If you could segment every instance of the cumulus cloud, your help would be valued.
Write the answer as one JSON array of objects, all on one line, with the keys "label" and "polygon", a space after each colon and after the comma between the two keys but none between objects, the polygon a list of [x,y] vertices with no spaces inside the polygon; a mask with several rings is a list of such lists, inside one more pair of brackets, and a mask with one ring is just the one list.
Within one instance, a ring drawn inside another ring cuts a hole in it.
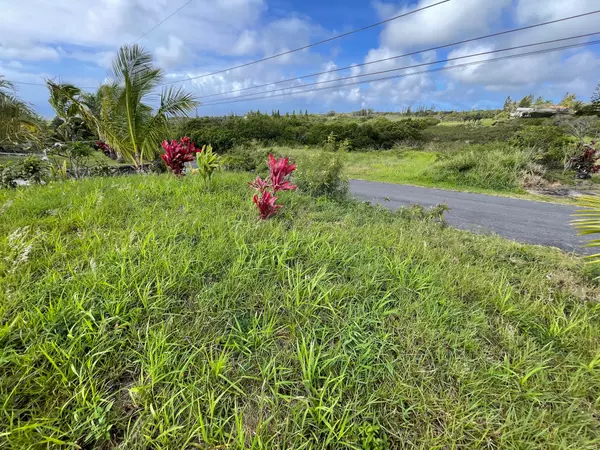
[{"label": "cumulus cloud", "polygon": [[[388,23],[380,35],[381,45],[396,51],[404,49],[413,49],[417,46],[422,46],[456,41],[467,36],[473,37],[489,29],[500,20],[505,9],[512,4],[512,0],[459,0],[443,4]],[[383,18],[406,13],[415,9],[431,5],[438,2],[438,0],[420,0],[417,5],[404,6],[400,8],[393,8],[391,4],[380,2],[376,3],[376,8]]]}]

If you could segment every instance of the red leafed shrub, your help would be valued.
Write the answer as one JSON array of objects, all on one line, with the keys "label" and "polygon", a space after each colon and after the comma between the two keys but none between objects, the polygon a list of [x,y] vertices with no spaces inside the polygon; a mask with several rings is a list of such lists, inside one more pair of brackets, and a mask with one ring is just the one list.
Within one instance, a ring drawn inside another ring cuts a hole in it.
[{"label": "red leafed shrub", "polygon": [[173,172],[177,176],[184,176],[185,162],[192,162],[195,158],[196,153],[203,151],[201,149],[197,149],[194,144],[187,136],[178,141],[174,140],[169,143],[168,141],[163,141],[162,146],[165,152],[161,157],[165,163]]},{"label": "red leafed shrub", "polygon": [[568,169],[576,170],[576,177],[580,179],[587,179],[591,178],[591,174],[600,172],[600,165],[596,165],[600,158],[600,151],[596,147],[596,143],[592,142],[591,144],[579,144],[577,154],[570,159],[565,166]]},{"label": "red leafed shrub", "polygon": [[253,195],[253,200],[259,210],[260,218],[265,220],[274,215],[277,214],[278,210],[284,206],[275,204],[277,197],[273,195],[268,191],[266,190],[261,193],[260,198],[258,194]]},{"label": "red leafed shrub", "polygon": [[296,188],[296,185],[291,185],[290,181],[285,178],[292,174],[296,169],[296,164],[289,164],[289,158],[281,158],[277,160],[269,153],[269,159],[268,166],[270,170],[270,178],[274,193],[281,190],[291,190]]},{"label": "red leafed shrub", "polygon": [[289,164],[289,158],[281,158],[277,160],[269,153],[268,166],[270,170],[270,174],[268,178],[264,180],[257,176],[255,180],[248,185],[260,193],[254,195],[253,200],[259,210],[260,218],[265,220],[277,213],[283,206],[275,204],[277,198],[274,194],[279,191],[291,190],[296,189],[296,186],[291,184],[289,177],[296,169],[296,164]]},{"label": "red leafed shrub", "polygon": [[94,147],[97,150],[101,151],[108,157],[115,160],[117,159],[117,155],[115,151],[109,145],[102,141],[96,141]]}]

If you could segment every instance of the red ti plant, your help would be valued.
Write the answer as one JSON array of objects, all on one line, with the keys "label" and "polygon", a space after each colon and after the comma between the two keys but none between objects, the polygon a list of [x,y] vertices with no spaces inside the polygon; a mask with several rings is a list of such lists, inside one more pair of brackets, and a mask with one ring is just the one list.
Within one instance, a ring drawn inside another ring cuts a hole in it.
[{"label": "red ti plant", "polygon": [[268,164],[270,171],[270,179],[273,190],[275,192],[282,190],[294,190],[297,186],[291,184],[286,178],[297,169],[295,164],[289,164],[289,158],[281,158],[277,161],[272,154],[269,154],[269,159]]},{"label": "red ti plant", "polygon": [[174,140],[169,143],[168,141],[163,141],[162,146],[165,152],[161,157],[165,163],[173,172],[177,176],[184,176],[185,162],[192,162],[195,158],[196,153],[203,151],[201,149],[197,149],[194,144],[187,136],[178,141]]},{"label": "red ti plant", "polygon": [[591,174],[600,172],[600,165],[596,165],[600,158],[600,151],[596,146],[596,142],[591,142],[590,144],[582,143],[578,144],[577,149],[577,153],[566,163],[565,168],[575,170],[576,172],[576,178],[581,179],[587,179],[591,178]]},{"label": "red ti plant", "polygon": [[259,210],[260,218],[265,220],[274,215],[277,214],[278,210],[284,206],[275,204],[277,197],[272,195],[271,192],[264,190],[259,198],[258,194],[253,195],[253,200]]},{"label": "red ti plant", "polygon": [[94,148],[97,150],[102,151],[105,155],[105,156],[109,157],[114,160],[118,159],[117,158],[117,155],[115,151],[109,145],[104,142],[99,140],[95,142]]},{"label": "red ti plant", "polygon": [[260,218],[265,220],[276,214],[284,206],[275,204],[277,198],[274,194],[279,191],[291,190],[296,189],[296,186],[291,184],[289,177],[296,168],[296,164],[289,164],[289,158],[281,158],[277,161],[270,153],[268,164],[270,171],[270,175],[266,180],[262,180],[258,175],[253,182],[248,184],[260,193],[254,195],[253,200],[259,210]]}]

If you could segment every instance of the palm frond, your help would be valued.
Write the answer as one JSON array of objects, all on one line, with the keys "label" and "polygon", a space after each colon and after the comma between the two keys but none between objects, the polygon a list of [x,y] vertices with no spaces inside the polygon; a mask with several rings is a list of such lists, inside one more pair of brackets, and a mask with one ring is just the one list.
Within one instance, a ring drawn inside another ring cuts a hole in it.
[{"label": "palm frond", "polygon": [[[573,221],[572,224],[578,231],[578,235],[585,235],[600,234],[600,197],[588,196],[584,196],[579,199],[578,205],[587,209],[576,210],[575,216],[580,218]],[[587,257],[590,263],[600,263],[600,253]],[[586,245],[589,247],[600,247],[600,239],[593,239]]]},{"label": "palm frond", "polygon": [[160,98],[160,105],[156,115],[163,115],[166,117],[171,117],[177,115],[182,115],[187,116],[190,111],[200,104],[191,93],[187,93],[181,88],[176,88],[170,87],[162,91]]}]

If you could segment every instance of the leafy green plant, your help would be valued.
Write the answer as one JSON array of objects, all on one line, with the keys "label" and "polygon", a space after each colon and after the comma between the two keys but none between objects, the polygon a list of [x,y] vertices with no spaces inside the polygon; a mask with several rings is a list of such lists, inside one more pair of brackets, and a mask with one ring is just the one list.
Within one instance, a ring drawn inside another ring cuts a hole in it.
[{"label": "leafy green plant", "polygon": [[198,154],[196,154],[197,168],[198,173],[202,178],[206,186],[210,188],[212,181],[212,177],[215,171],[218,171],[221,167],[221,159],[218,154],[213,153],[212,145],[204,145]]},{"label": "leafy green plant", "polygon": [[79,88],[69,85],[63,85],[47,81],[51,94],[77,113],[92,129],[97,130],[100,139],[139,168],[147,160],[152,160],[158,152],[160,144],[168,134],[169,118],[178,115],[186,115],[197,103],[192,95],[179,88],[164,88],[160,95],[159,107],[155,110],[146,102],[164,79],[163,70],[152,67],[152,56],[139,45],[122,46],[113,64],[113,81],[100,87],[97,94],[100,106],[97,110],[88,98]]},{"label": "leafy green plant", "polygon": [[67,161],[63,160],[62,162],[58,161],[50,162],[50,170],[51,178],[55,180],[64,181],[68,180],[68,174]]},{"label": "leafy green plant", "polygon": [[[572,222],[573,226],[577,229],[580,235],[596,235],[600,234],[600,198],[592,196],[583,196],[578,199],[578,205],[587,209],[578,210],[575,215],[578,218]],[[600,263],[600,253],[598,253],[588,257],[591,263]],[[600,238],[591,240],[588,244],[589,247],[600,247]]]},{"label": "leafy green plant", "polygon": [[335,199],[340,200],[347,198],[349,190],[349,186],[348,181],[344,174],[344,158],[343,154],[319,151],[299,158],[298,163],[298,170],[294,177],[294,181],[300,190],[316,197],[324,196]]},{"label": "leafy green plant", "polygon": [[566,156],[569,151],[569,141],[568,137],[560,127],[553,126],[529,126],[517,132],[509,142],[511,145],[524,150],[529,149],[535,151],[535,160],[552,167],[563,167]]},{"label": "leafy green plant", "polygon": [[89,168],[94,151],[92,147],[82,142],[69,142],[71,143],[55,144],[48,153],[49,158],[53,161],[54,166],[60,165],[60,159],[64,159],[68,162],[69,174],[75,178],[80,178],[86,175]]},{"label": "leafy green plant", "polygon": [[35,113],[29,105],[16,96],[16,89],[13,83],[0,76],[0,146],[10,144],[14,145],[36,140],[38,135],[40,122]]},{"label": "leafy green plant", "polygon": [[515,149],[508,144],[494,144],[471,146],[466,149],[443,155],[425,172],[432,181],[439,182],[446,182],[464,186],[501,190],[511,190],[517,188],[520,183],[520,177],[528,162],[532,160],[531,152]]},{"label": "leafy green plant", "polygon": [[47,179],[48,173],[48,163],[44,161],[37,156],[32,155],[25,158],[20,164],[21,168],[21,175],[23,179],[31,183],[35,184],[39,184],[43,182]]},{"label": "leafy green plant", "polygon": [[4,188],[13,188],[17,186],[17,180],[20,179],[20,171],[16,165],[11,163],[0,165],[0,186]]}]

